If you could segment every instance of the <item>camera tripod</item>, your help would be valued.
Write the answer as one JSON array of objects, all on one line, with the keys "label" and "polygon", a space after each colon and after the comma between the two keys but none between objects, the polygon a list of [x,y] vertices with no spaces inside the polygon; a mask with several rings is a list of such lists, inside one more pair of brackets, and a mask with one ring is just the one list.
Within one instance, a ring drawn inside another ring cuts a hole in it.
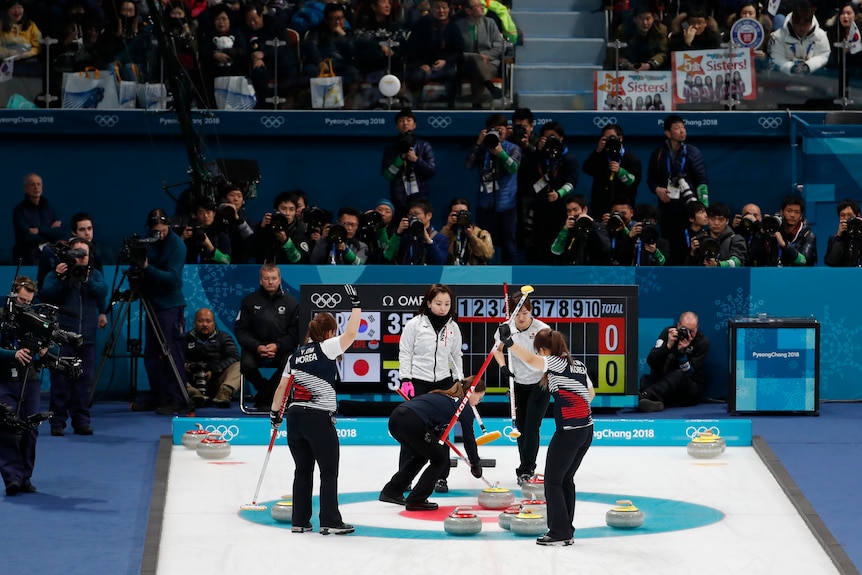
[{"label": "camera tripod", "polygon": [[[118,302],[120,306],[104,349],[95,377],[91,392],[89,404],[92,405],[96,387],[108,358],[119,358],[126,357],[130,359],[130,404],[134,402],[138,391],[138,358],[143,357],[143,337],[144,321],[148,323],[156,337],[161,354],[167,359],[175,378],[175,383],[179,388],[188,408],[188,413],[193,413],[194,409],[181,375],[167,344],[165,336],[156,318],[156,314],[151,302],[139,292],[135,284],[137,280],[129,276],[130,268],[123,270],[123,275],[118,287],[112,294],[111,306]],[[131,338],[131,306],[134,301],[138,302],[141,319],[137,329],[137,338]],[[121,331],[125,325],[127,344],[127,354],[115,355],[115,347]],[[129,289],[120,291],[124,281],[128,281]]]}]

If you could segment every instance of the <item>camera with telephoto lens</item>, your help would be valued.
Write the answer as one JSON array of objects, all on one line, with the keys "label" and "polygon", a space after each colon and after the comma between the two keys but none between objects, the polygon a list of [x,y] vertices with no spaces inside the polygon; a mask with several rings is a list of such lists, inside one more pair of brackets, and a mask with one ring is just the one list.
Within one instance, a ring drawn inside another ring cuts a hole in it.
[{"label": "camera with telephoto lens", "polygon": [[456,220],[456,225],[462,228],[469,227],[471,225],[470,212],[467,210],[460,210],[455,212]]},{"label": "camera with telephoto lens", "polygon": [[207,378],[206,373],[209,369],[208,363],[203,361],[196,361],[188,363],[188,370],[191,375],[190,379],[194,388],[195,388],[205,395],[207,386]]},{"label": "camera with telephoto lens", "polygon": [[736,231],[746,239],[750,239],[758,230],[759,225],[757,221],[751,218],[749,218],[742,216],[739,222],[738,228]]},{"label": "camera with telephoto lens", "polygon": [[289,225],[286,215],[280,212],[276,211],[271,214],[270,221],[270,228],[273,233],[282,232],[286,230]]},{"label": "camera with telephoto lens", "polygon": [[556,159],[563,154],[564,147],[562,142],[556,135],[548,135],[546,138],[545,143],[542,150],[544,154],[548,159],[552,160]]},{"label": "camera with telephoto lens", "polygon": [[331,226],[328,233],[328,240],[334,245],[345,243],[348,239],[347,232],[346,228],[342,224],[336,223]]},{"label": "camera with telephoto lens", "polygon": [[677,335],[679,340],[682,341],[687,340],[691,338],[691,333],[688,328],[684,326],[679,326],[681,327],[677,327]]},{"label": "camera with telephoto lens", "polygon": [[680,197],[685,203],[688,203],[698,201],[698,198],[696,194],[692,189],[690,185],[684,177],[680,175],[680,177],[676,179],[676,185],[679,189]]},{"label": "camera with telephoto lens", "polygon": [[849,238],[853,240],[859,240],[862,236],[862,218],[858,217],[853,217],[846,220],[846,232]]},{"label": "camera with telephoto lens", "polygon": [[373,234],[375,233],[384,227],[384,222],[383,217],[378,211],[370,211],[360,215],[358,230],[366,234]]},{"label": "camera with telephoto lens", "polygon": [[773,215],[767,214],[763,216],[761,224],[761,230],[764,235],[772,235],[780,230],[783,223],[782,217],[779,215]]},{"label": "camera with telephoto lens", "polygon": [[48,412],[36,413],[28,416],[24,419],[19,418],[8,404],[0,403],[0,434],[4,433],[8,435],[20,436],[31,431],[44,421],[48,420],[53,416],[53,412]]},{"label": "camera with telephoto lens", "polygon": [[217,209],[217,216],[220,220],[223,226],[228,226],[236,220],[237,210],[234,205],[228,202],[222,202]]},{"label": "camera with telephoto lens", "polygon": [[91,270],[91,266],[84,264],[78,264],[77,259],[87,256],[87,251],[82,248],[72,248],[66,243],[49,244],[49,247],[59,260],[67,266],[65,277],[73,281],[80,282],[86,281]]},{"label": "camera with telephoto lens", "polygon": [[520,145],[527,136],[527,128],[522,124],[514,124],[512,127],[512,131],[511,140],[512,142]]},{"label": "camera with telephoto lens", "polygon": [[655,245],[659,238],[659,233],[656,220],[652,219],[646,219],[641,222],[641,228],[640,237],[643,244],[650,245]]},{"label": "camera with telephoto lens", "polygon": [[625,221],[621,212],[615,211],[611,213],[607,223],[607,227],[610,232],[614,233],[624,228],[625,226]]},{"label": "camera with telephoto lens", "polygon": [[608,160],[614,162],[620,162],[622,155],[622,144],[618,136],[614,135],[610,135],[605,140],[605,153]]},{"label": "camera with telephoto lens", "polygon": [[487,130],[482,142],[485,147],[489,149],[494,149],[501,143],[502,137],[500,130],[497,128],[492,128]]},{"label": "camera with telephoto lens", "polygon": [[700,250],[704,260],[714,259],[718,256],[720,249],[720,244],[717,239],[710,237],[703,238],[700,243]]},{"label": "camera with telephoto lens", "polygon": [[425,226],[423,221],[419,218],[415,216],[408,216],[408,233],[415,238],[419,238],[423,236],[425,231]]},{"label": "camera with telephoto lens", "polygon": [[413,130],[399,134],[397,141],[397,149],[399,155],[403,155],[409,153],[410,149],[414,147],[415,143],[415,136]]},{"label": "camera with telephoto lens", "polygon": [[158,231],[153,231],[149,237],[141,237],[136,234],[124,239],[123,247],[120,255],[121,261],[127,263],[130,267],[130,279],[137,279],[142,271],[142,267],[147,258],[147,247],[159,241],[160,237]]},{"label": "camera with telephoto lens", "polygon": [[315,206],[313,206],[302,211],[303,221],[306,225],[307,234],[322,234],[324,228],[330,219],[330,215],[324,210]]},{"label": "camera with telephoto lens", "polygon": [[593,231],[593,221],[588,217],[577,217],[579,218],[570,217],[570,219],[574,219],[574,226],[570,232],[570,237],[573,233],[577,238],[582,239],[587,238]]}]

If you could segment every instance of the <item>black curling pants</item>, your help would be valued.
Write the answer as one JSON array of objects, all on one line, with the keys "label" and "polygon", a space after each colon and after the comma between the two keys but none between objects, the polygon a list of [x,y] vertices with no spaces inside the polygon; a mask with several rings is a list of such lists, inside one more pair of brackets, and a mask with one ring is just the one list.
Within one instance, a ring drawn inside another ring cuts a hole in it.
[{"label": "black curling pants", "polygon": [[401,496],[408,485],[428,462],[429,464],[407,497],[407,503],[422,503],[432,494],[436,481],[449,466],[449,447],[438,443],[438,435],[428,428],[420,416],[403,404],[395,408],[389,419],[389,432],[402,446],[408,457],[400,466],[398,470],[384,487],[381,492],[394,497]]},{"label": "black curling pants", "polygon": [[593,436],[593,425],[587,427],[570,430],[557,430],[551,438],[547,452],[544,481],[547,507],[548,535],[555,540],[571,539],[574,535],[573,521],[576,499],[574,476],[591,444]]}]

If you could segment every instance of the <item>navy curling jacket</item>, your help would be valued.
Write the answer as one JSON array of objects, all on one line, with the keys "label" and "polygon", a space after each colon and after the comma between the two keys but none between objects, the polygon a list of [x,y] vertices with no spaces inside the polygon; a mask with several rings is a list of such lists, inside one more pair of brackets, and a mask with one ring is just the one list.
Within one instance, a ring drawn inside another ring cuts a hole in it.
[{"label": "navy curling jacket", "polygon": [[[449,423],[457,410],[461,400],[444,394],[436,393],[428,393],[415,397],[403,405],[418,415],[425,423],[428,428],[436,431],[438,436]],[[458,418],[461,425],[464,447],[469,461],[474,465],[480,462],[473,426],[474,416],[471,407],[467,404]]]}]

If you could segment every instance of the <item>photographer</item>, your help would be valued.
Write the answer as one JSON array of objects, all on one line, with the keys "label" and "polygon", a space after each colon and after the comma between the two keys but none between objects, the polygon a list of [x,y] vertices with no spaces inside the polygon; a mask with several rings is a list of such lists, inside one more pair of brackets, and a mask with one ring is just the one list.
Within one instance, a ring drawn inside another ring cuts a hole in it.
[{"label": "photographer", "polygon": [[273,211],[265,214],[256,234],[259,238],[260,249],[257,254],[257,260],[264,263],[268,262],[282,264],[309,263],[313,243],[307,237],[305,224],[299,220],[297,215],[298,198],[293,192],[284,192],[277,195],[273,202]]},{"label": "photographer", "polygon": [[817,258],[815,235],[808,223],[803,219],[805,204],[801,197],[789,196],[782,199],[780,214],[764,216],[760,228],[760,232],[752,239],[751,248],[752,265],[759,267],[787,267],[814,266]]},{"label": "photographer", "polygon": [[532,228],[531,235],[534,239],[533,248],[527,251],[528,264],[553,264],[553,258],[548,248],[555,240],[556,232],[566,221],[566,210],[563,198],[574,193],[577,185],[580,170],[578,160],[565,143],[565,134],[563,126],[557,122],[552,121],[544,124],[540,130],[540,137],[538,142],[536,163],[530,167],[534,200],[532,214]]},{"label": "photographer", "polygon": [[494,247],[490,234],[472,223],[470,219],[469,204],[465,198],[457,197],[450,202],[450,211],[446,225],[441,229],[440,234],[448,238],[449,246],[447,263],[457,265],[486,265],[494,255]]},{"label": "photographer", "polygon": [[436,175],[436,163],[431,145],[426,141],[415,137],[416,123],[416,116],[410,108],[403,108],[395,115],[395,123],[399,133],[396,141],[384,149],[382,160],[382,175],[390,184],[390,197],[395,209],[395,217],[399,219],[406,214],[410,201],[414,199],[428,199],[430,195],[430,180]]},{"label": "photographer", "polygon": [[862,226],[862,219],[860,219],[860,208],[857,202],[847,197],[838,204],[837,209],[839,221],[837,232],[829,238],[826,255],[824,261],[827,266],[834,267],[862,267]]},{"label": "photographer", "polygon": [[508,132],[508,122],[503,114],[490,114],[485,121],[485,127],[480,133],[466,160],[467,169],[479,169],[479,184],[476,214],[476,223],[495,237],[501,252],[501,263],[510,265],[516,263],[517,189],[517,174],[521,159],[521,148],[505,139]]},{"label": "photographer", "polygon": [[654,206],[647,204],[638,205],[636,212],[626,198],[619,198],[611,207],[612,213],[603,215],[603,222],[607,228],[611,244],[611,265],[633,266],[661,266],[665,264],[669,250],[666,239],[660,238],[657,226],[658,211]]},{"label": "photographer", "polygon": [[533,113],[529,108],[523,107],[514,110],[511,117],[511,125],[508,130],[508,140],[518,146],[521,151],[521,159],[517,176],[517,212],[516,239],[518,248],[532,248],[533,244],[532,229],[532,214],[534,195],[532,187],[535,180],[534,173],[537,160],[537,146],[539,139],[539,134],[534,130],[535,122]]},{"label": "photographer", "polygon": [[[92,218],[88,213],[78,212],[71,217],[70,224],[73,237],[83,238],[88,241],[91,249],[89,261],[92,268],[104,273],[101,253],[94,239],[94,227]],[[60,261],[59,253],[65,250],[64,246],[68,246],[68,241],[63,241],[53,244],[48,244],[41,251],[37,276],[37,288],[41,290],[45,276],[53,270]],[[107,319],[103,322],[100,318],[100,327],[104,327]]]},{"label": "photographer", "polygon": [[[39,415],[40,399],[38,367],[33,366],[37,351],[43,355],[47,350],[31,350],[20,346],[13,330],[5,326],[0,333],[0,410],[4,410],[7,417],[14,417],[16,421],[31,422]],[[7,496],[23,493],[34,493],[37,489],[31,482],[35,461],[38,432],[36,425],[32,425],[18,436],[5,429],[0,430],[0,470],[5,486]],[[36,284],[29,277],[19,276],[14,281],[4,309],[12,305],[29,307],[36,292]]]},{"label": "photographer", "polygon": [[389,244],[396,233],[397,223],[394,217],[394,205],[389,199],[381,198],[373,210],[368,210],[361,215],[359,227],[356,236],[358,240],[365,243],[368,247],[368,258],[366,264],[389,264],[393,263],[384,257]]},{"label": "photographer", "polygon": [[580,194],[566,197],[565,204],[567,218],[551,248],[551,253],[558,257],[558,263],[566,265],[608,265],[610,259],[611,245],[606,227],[588,215],[588,208],[585,197]]},{"label": "photographer", "polygon": [[699,149],[687,143],[685,123],[680,116],[673,114],[665,118],[664,125],[665,142],[653,151],[649,160],[647,180],[648,190],[657,196],[660,215],[660,226],[663,236],[671,242],[671,265],[682,265],[685,261],[687,252],[674,247],[675,238],[681,237],[686,227],[686,204],[699,201],[708,207],[708,180],[704,158]]},{"label": "photographer", "polygon": [[710,346],[709,340],[699,331],[698,317],[692,310],[681,314],[676,325],[663,330],[648,355],[647,360],[651,373],[641,376],[638,409],[642,412],[657,412],[671,406],[687,406],[696,405],[704,395],[706,383],[705,363]]},{"label": "photographer", "polygon": [[216,208],[213,202],[205,197],[196,202],[195,211],[195,220],[193,224],[183,229],[183,239],[186,246],[186,263],[193,264],[231,264],[231,243],[227,233],[220,230],[214,225],[216,213]]},{"label": "photographer", "polygon": [[[184,366],[185,362],[186,329],[185,310],[186,303],[182,288],[183,284],[182,276],[186,253],[185,245],[179,236],[172,231],[171,223],[164,209],[157,208],[148,213],[147,228],[156,241],[146,244],[146,253],[143,261],[131,263],[130,278],[140,275],[139,279],[129,280],[136,283],[141,296],[148,299],[155,313],[154,323],[158,324],[174,366],[163,354],[156,332],[150,322],[146,322],[144,361],[152,396],[149,400],[138,398],[132,405],[133,411],[148,411],[153,409],[160,415],[186,414],[190,408],[182,390],[186,385]],[[176,374],[172,367],[178,368]]]},{"label": "photographer", "polygon": [[446,263],[448,252],[449,240],[442,234],[437,232],[430,223],[433,215],[431,202],[420,199],[412,201],[408,209],[408,216],[400,220],[395,236],[391,240],[384,255],[385,259],[401,265],[442,265]]},{"label": "photographer", "polygon": [[760,229],[762,218],[761,209],[756,204],[751,203],[744,205],[740,213],[734,215],[731,225],[734,231],[745,239],[749,256],[746,264],[751,267],[757,267],[757,263],[753,260],[751,247],[755,237],[760,233]]},{"label": "photographer", "polygon": [[83,335],[83,345],[60,344],[59,356],[77,356],[81,361],[81,377],[73,378],[57,370],[51,370],[50,410],[53,414],[50,421],[52,436],[63,436],[67,417],[71,417],[72,428],[76,435],[92,435],[89,404],[96,364],[95,359],[95,343],[101,309],[105,309],[109,288],[100,271],[89,266],[90,243],[81,238],[72,238],[69,242],[69,257],[64,257],[52,272],[47,275],[39,299],[69,312],[58,316],[60,328]]},{"label": "photographer", "polygon": [[368,247],[365,243],[358,240],[355,236],[358,229],[361,214],[356,208],[346,207],[340,209],[338,213],[338,223],[330,227],[326,238],[316,242],[311,254],[310,263],[317,265],[325,264],[340,265],[364,265],[368,257]]},{"label": "photographer", "polygon": [[583,172],[593,177],[590,205],[594,213],[601,214],[607,213],[613,200],[620,197],[626,197],[631,205],[635,205],[637,190],[641,180],[642,167],[640,159],[623,145],[623,128],[617,124],[607,124],[603,129],[595,150],[587,157],[583,164]]},{"label": "photographer", "polygon": [[231,247],[231,264],[245,264],[250,262],[253,255],[257,240],[254,229],[246,219],[243,208],[245,202],[243,189],[238,185],[228,183],[220,189],[220,203],[217,210],[219,225],[228,235]]},{"label": "photographer", "polygon": [[745,239],[733,231],[729,225],[731,213],[730,207],[721,202],[717,202],[707,207],[708,225],[708,234],[696,237],[692,244],[687,265],[700,265],[710,267],[742,267],[747,259],[747,249]]},{"label": "photographer", "polygon": [[191,399],[199,406],[203,405],[211,397],[213,405],[220,408],[229,408],[231,399],[240,386],[240,357],[236,346],[230,335],[217,329],[213,312],[207,308],[202,308],[196,312],[193,330],[187,334],[186,369],[188,381],[187,390]]}]

